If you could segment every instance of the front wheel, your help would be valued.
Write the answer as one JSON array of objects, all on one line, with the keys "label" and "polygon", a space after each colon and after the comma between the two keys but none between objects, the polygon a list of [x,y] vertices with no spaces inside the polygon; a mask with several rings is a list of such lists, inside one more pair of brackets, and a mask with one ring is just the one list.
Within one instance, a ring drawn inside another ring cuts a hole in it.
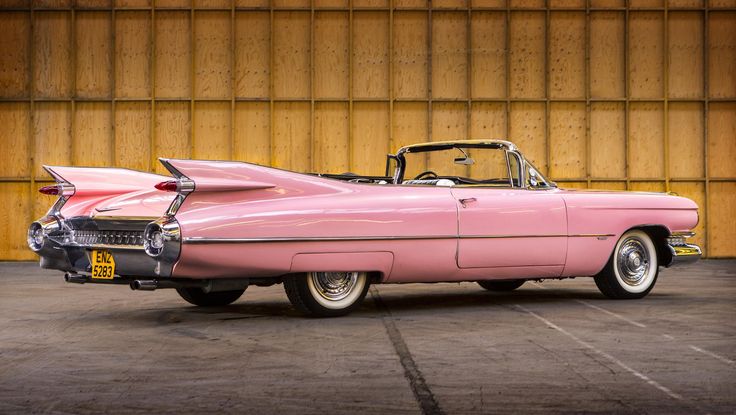
[{"label": "front wheel", "polygon": [[284,279],[284,286],[287,296],[294,307],[302,313],[318,317],[333,317],[346,315],[359,306],[368,291],[369,285],[368,273],[364,272],[310,272],[310,273],[291,276]]},{"label": "front wheel", "polygon": [[194,305],[206,307],[223,306],[228,305],[237,300],[241,297],[245,290],[245,288],[238,290],[212,292],[206,293],[202,288],[196,287],[185,287],[176,289],[177,293],[186,301]]},{"label": "front wheel", "polygon": [[651,238],[646,232],[639,230],[630,230],[622,235],[616,245],[610,260],[602,271],[594,277],[597,287],[607,297],[615,299],[636,299],[644,297],[651,291],[655,284],[658,276],[658,262],[656,248]]}]

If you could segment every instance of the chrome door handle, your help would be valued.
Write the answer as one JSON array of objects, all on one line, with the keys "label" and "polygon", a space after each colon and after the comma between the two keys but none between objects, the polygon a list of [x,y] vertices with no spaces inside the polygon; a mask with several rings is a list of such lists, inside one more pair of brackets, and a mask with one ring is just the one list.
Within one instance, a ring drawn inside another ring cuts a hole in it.
[{"label": "chrome door handle", "polygon": [[469,198],[463,198],[459,199],[460,204],[465,208],[468,203],[472,203],[477,201],[477,199],[473,197]]}]

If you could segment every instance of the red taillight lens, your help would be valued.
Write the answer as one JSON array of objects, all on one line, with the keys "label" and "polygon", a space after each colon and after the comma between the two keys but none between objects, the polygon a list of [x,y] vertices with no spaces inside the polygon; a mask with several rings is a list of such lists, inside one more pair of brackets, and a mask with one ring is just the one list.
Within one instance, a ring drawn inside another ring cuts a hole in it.
[{"label": "red taillight lens", "polygon": [[54,186],[45,186],[39,189],[39,192],[46,195],[59,195],[60,193],[60,187],[56,185],[52,185]]},{"label": "red taillight lens", "polygon": [[155,188],[162,191],[171,191],[169,192],[177,191],[178,185],[177,181],[165,181],[159,183],[155,185]]}]

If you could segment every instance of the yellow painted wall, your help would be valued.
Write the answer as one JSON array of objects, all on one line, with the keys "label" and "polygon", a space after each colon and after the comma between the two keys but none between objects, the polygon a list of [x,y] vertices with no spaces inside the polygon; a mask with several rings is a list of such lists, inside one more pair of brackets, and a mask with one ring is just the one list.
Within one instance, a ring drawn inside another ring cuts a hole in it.
[{"label": "yellow painted wall", "polygon": [[702,208],[697,240],[711,257],[736,256],[736,19],[736,0],[508,0],[400,0],[154,0],[59,0],[0,0],[0,206],[0,259],[34,259],[24,242],[28,223],[43,214],[53,200],[35,191],[49,182],[41,164],[116,166],[164,172],[155,159],[160,156],[243,160],[302,171],[382,173],[385,154],[407,143],[460,138],[507,138],[517,143],[530,159],[563,187],[672,191],[695,199]]}]

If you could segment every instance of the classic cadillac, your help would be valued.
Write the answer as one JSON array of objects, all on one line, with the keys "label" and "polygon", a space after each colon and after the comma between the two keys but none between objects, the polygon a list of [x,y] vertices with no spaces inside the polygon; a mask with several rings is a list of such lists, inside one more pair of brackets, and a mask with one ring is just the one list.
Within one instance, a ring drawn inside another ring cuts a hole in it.
[{"label": "classic cadillac", "polygon": [[697,204],[686,198],[657,193],[563,190],[544,177],[510,142],[498,140],[464,140],[406,145],[394,155],[388,155],[385,176],[304,174],[241,162],[159,159],[173,177],[123,169],[44,166],[58,184],[41,188],[39,192],[59,197],[46,216],[30,224],[28,246],[40,256],[41,267],[64,271],[66,282],[127,284],[134,290],[175,289],[186,301],[199,306],[224,306],[237,300],[250,285],[263,286],[282,283],[290,301],[299,311],[316,316],[343,316],[361,304],[370,284],[475,281],[486,290],[505,291],[518,288],[527,280],[591,276],[604,296],[617,299],[643,298],[654,287],[660,267],[699,259],[700,247],[686,243],[698,221]]}]

